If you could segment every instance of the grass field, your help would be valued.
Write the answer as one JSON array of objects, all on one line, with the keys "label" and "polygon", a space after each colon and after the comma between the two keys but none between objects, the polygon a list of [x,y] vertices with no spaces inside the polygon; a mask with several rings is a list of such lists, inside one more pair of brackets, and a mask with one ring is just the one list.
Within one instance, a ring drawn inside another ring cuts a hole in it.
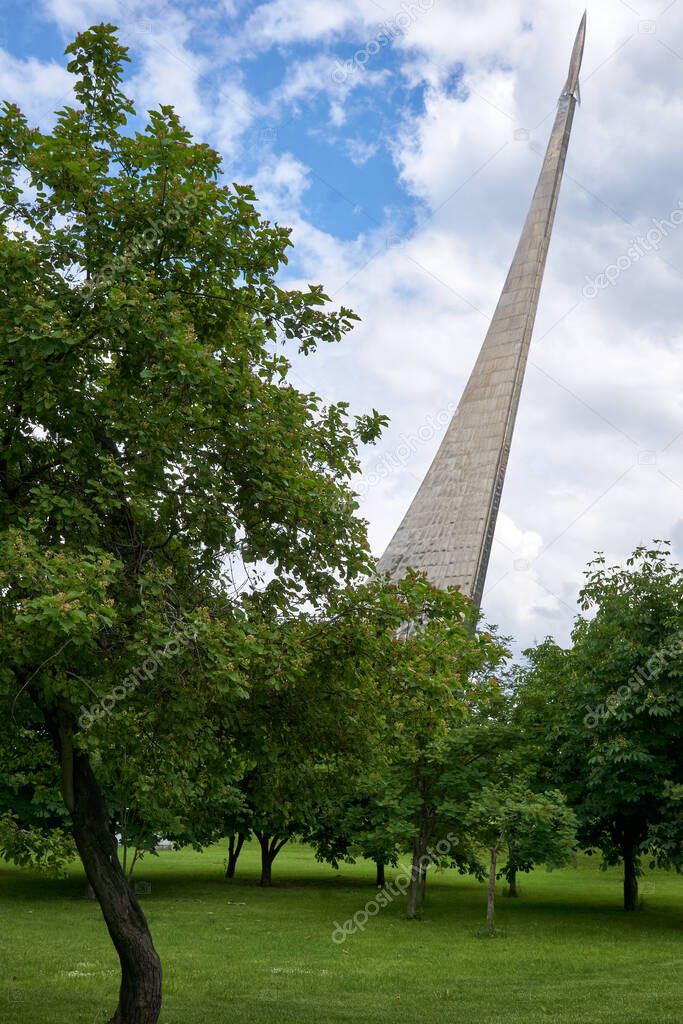
[{"label": "grass field", "polygon": [[[583,858],[578,868],[521,876],[522,898],[497,900],[498,922],[507,936],[492,940],[476,938],[486,910],[484,886],[450,872],[432,876],[423,920],[408,922],[404,917],[405,898],[399,898],[370,919],[364,931],[337,945],[331,941],[334,920],[343,922],[375,895],[371,865],[344,866],[340,873],[317,863],[306,847],[292,846],[277,857],[272,890],[259,889],[257,849],[245,848],[234,882],[222,880],[224,849],[214,848],[204,853],[164,852],[139,864],[138,882],[148,883],[151,891],[141,896],[165,970],[164,1024],[326,1024],[333,1021],[381,1024],[462,1022],[468,1024],[563,1022],[570,1024],[678,1024],[683,1018],[683,878],[659,871],[643,879],[644,910],[629,916],[620,910],[620,873],[599,871],[598,858]],[[13,1024],[101,1024],[115,1004],[118,979],[117,962],[96,904],[83,897],[83,877],[75,867],[66,879],[50,880],[3,865],[0,869],[0,1022]]]}]

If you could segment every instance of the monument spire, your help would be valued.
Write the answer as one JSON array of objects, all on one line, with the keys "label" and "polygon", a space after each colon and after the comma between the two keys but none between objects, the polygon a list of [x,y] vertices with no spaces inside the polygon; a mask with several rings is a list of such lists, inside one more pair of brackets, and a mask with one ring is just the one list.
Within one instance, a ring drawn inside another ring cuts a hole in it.
[{"label": "monument spire", "polygon": [[413,501],[377,566],[380,571],[398,577],[409,567],[425,572],[430,581],[440,587],[457,586],[479,605],[481,601],[515,421],[576,104],[580,99],[578,79],[585,40],[586,16],[584,12],[574,44],[567,80],[559,99],[557,112],[534,195],[504,287],[471,376],[439,449]]},{"label": "monument spire", "polygon": [[577,33],[571,57],[568,78],[560,98],[566,95],[575,97],[580,104],[579,75],[585,42],[587,12],[585,10]]}]

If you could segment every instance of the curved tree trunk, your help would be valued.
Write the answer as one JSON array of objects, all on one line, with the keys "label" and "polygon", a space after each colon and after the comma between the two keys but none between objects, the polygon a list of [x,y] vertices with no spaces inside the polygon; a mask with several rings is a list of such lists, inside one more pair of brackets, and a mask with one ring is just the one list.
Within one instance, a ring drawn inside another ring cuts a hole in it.
[{"label": "curved tree trunk", "polygon": [[118,1005],[108,1024],[156,1024],[160,1013],[162,997],[162,976],[160,960],[154,948],[145,917],[119,861],[115,838],[110,831],[107,811],[101,791],[86,754],[73,748],[73,729],[70,722],[66,725],[50,713],[43,711],[61,763],[63,799],[71,817],[74,837],[89,883],[96,896],[121,965],[121,980]]}]

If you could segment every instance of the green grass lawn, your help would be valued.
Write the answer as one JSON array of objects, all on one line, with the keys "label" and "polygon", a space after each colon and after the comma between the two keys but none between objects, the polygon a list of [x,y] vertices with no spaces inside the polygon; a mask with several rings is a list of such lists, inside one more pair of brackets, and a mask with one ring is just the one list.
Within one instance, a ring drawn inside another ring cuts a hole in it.
[{"label": "green grass lawn", "polygon": [[[233,882],[223,880],[224,849],[214,848],[202,854],[165,852],[136,867],[138,882],[149,882],[150,892],[141,897],[165,971],[164,1024],[243,1024],[357,1022],[364,1024],[471,1022],[665,1024],[683,1021],[683,878],[657,871],[643,879],[644,910],[630,916],[622,913],[619,871],[600,872],[597,858],[582,858],[579,867],[548,873],[542,869],[521,878],[522,898],[497,900],[498,923],[507,935],[494,941],[475,937],[485,915],[485,886],[451,872],[432,874],[423,920],[406,921],[402,896],[369,920],[364,931],[337,945],[331,941],[333,926],[357,912],[375,894],[372,865],[344,866],[340,872],[316,863],[308,848],[291,845],[275,860],[273,889],[258,888],[258,850],[245,847]],[[83,897],[83,875],[74,867],[67,879],[51,880],[3,865],[0,869],[0,1022],[13,1024],[101,1024],[116,1003],[118,964],[96,904]]]}]

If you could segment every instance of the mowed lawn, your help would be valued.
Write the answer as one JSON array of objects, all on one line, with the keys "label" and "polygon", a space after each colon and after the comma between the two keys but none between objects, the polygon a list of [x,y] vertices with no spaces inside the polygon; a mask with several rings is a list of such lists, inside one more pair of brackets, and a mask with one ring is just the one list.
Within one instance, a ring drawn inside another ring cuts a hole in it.
[{"label": "mowed lawn", "polygon": [[[409,922],[404,918],[405,898],[399,897],[369,921],[364,931],[337,945],[331,941],[333,926],[359,911],[375,894],[372,865],[343,866],[339,872],[317,863],[308,848],[291,845],[275,860],[273,889],[258,888],[258,850],[245,848],[233,882],[223,880],[224,848],[203,852],[164,852],[136,867],[138,883],[148,883],[150,891],[140,896],[165,968],[164,1024],[242,1024],[355,1022],[369,1024],[469,1022],[671,1024],[683,1021],[683,878],[663,872],[649,873],[642,882],[644,909],[633,916],[621,912],[619,871],[601,872],[597,858],[582,857],[579,867],[549,873],[542,869],[521,878],[522,898],[498,900],[498,923],[507,935],[491,940],[476,937],[485,913],[485,886],[452,872],[432,874],[423,920]],[[0,874],[0,1022],[10,1024],[101,1024],[115,1005],[118,980],[117,961],[96,904],[83,897],[83,877],[75,865],[65,880],[51,880],[3,865]]]}]

